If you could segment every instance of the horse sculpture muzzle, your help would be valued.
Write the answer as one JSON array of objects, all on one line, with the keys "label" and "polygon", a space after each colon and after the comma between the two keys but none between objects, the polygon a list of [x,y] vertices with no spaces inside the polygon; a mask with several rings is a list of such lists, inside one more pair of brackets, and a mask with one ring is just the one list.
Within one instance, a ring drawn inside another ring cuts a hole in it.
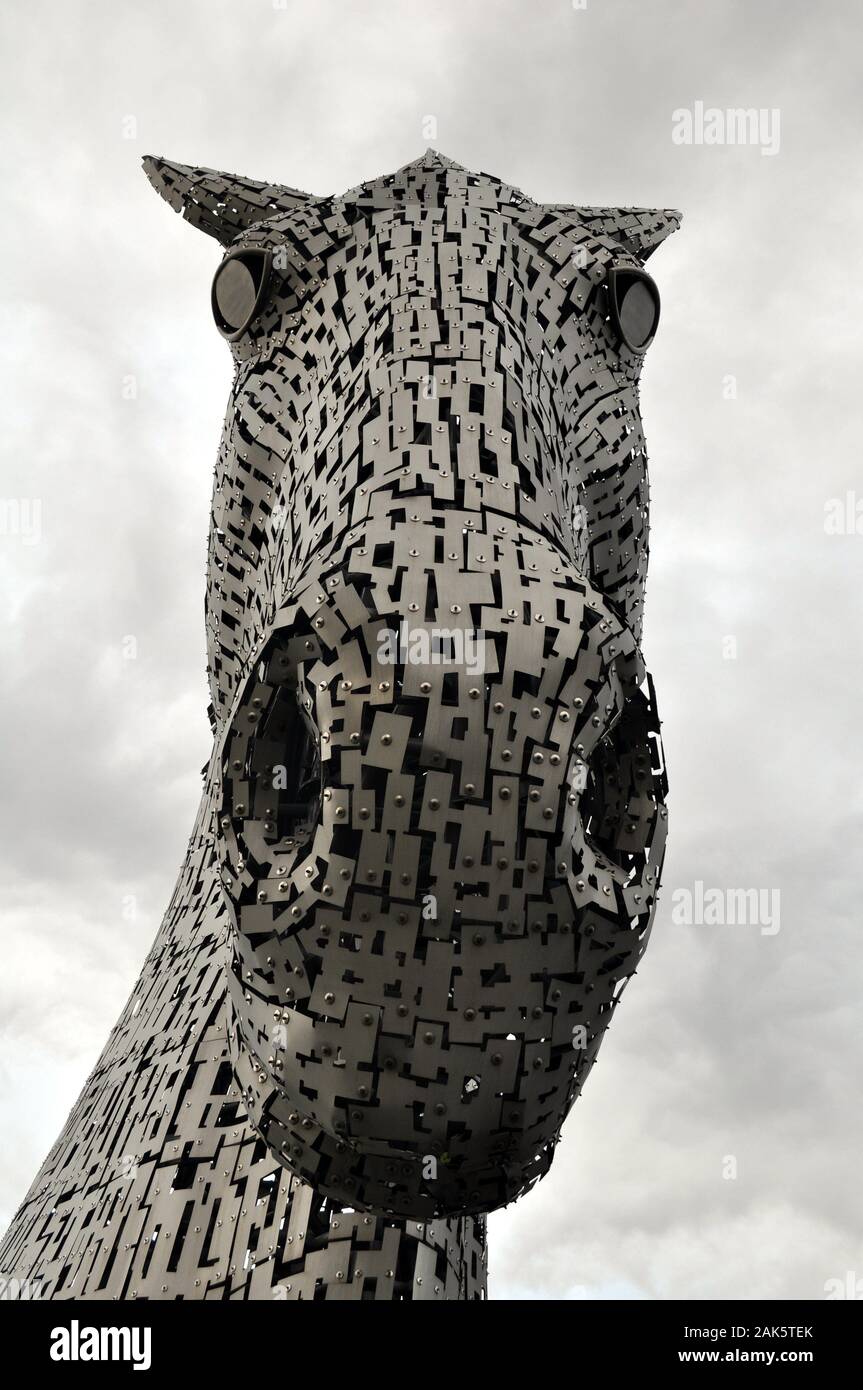
[{"label": "horse sculpture muzzle", "polygon": [[326,200],[150,159],[146,167],[159,192],[230,248],[213,285],[213,312],[237,362],[214,488],[207,606],[222,884],[233,930],[233,1059],[251,1121],[283,1165],[335,1200],[362,1209],[418,1218],[489,1211],[519,1196],[548,1170],[563,1120],[586,1078],[617,1000],[648,942],[665,840],[665,780],[655,703],[639,650],[647,549],[647,470],[636,389],[644,350],[655,332],[659,298],[642,262],[680,219],[670,212],[538,206],[497,179],[468,172],[432,152],[394,175]]}]

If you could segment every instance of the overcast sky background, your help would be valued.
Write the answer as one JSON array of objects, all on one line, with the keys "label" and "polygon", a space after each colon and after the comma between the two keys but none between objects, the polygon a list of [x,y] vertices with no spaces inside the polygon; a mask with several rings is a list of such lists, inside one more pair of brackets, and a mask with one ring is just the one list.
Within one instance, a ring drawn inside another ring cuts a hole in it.
[{"label": "overcast sky background", "polygon": [[[468,167],[495,173],[541,201],[680,207],[685,223],[650,262],[663,296],[663,321],[643,374],[642,409],[651,461],[653,524],[644,649],[657,685],[670,774],[670,847],[653,940],[570,1120],[550,1176],[520,1203],[489,1221],[493,1298],[823,1298],[825,1281],[863,1273],[861,1154],[861,535],[825,532],[825,503],[863,497],[861,466],[861,10],[855,0],[586,0],[469,0],[292,3],[267,0],[11,0],[3,7],[2,460],[0,499],[26,500],[36,532],[0,534],[0,687],[2,702],[0,1061],[0,1227],[20,1202],[103,1045],[157,928],[185,850],[209,747],[202,602],[211,475],[231,376],[230,356],[212,324],[208,292],[219,249],[160,202],[138,167],[146,152],[331,194],[401,166],[431,145]],[[672,112],[695,104],[780,110],[780,149],[673,144]],[[779,889],[781,929],[675,923],[673,892],[701,880],[706,887]]]}]

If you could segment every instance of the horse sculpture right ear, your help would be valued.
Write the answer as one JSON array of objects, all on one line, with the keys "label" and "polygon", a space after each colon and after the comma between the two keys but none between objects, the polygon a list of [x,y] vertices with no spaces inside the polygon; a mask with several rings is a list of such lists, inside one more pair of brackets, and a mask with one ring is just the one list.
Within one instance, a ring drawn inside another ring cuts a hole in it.
[{"label": "horse sculpture right ear", "polygon": [[679,228],[683,216],[676,209],[595,207],[554,204],[542,204],[544,210],[563,220],[571,219],[581,231],[608,238],[636,257],[643,263],[667,237]]},{"label": "horse sculpture right ear", "polygon": [[230,246],[237,236],[253,224],[317,201],[313,196],[282,185],[274,185],[207,169],[183,165],[147,155],[142,161],[145,172],[157,192],[189,221],[225,246]]}]

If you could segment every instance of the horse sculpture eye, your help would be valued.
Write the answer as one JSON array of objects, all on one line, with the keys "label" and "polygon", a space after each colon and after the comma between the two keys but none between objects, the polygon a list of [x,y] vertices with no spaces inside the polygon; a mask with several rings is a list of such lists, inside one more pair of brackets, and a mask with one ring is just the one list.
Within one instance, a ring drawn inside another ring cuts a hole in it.
[{"label": "horse sculpture eye", "polygon": [[269,251],[243,249],[232,253],[221,263],[214,278],[211,297],[214,317],[220,332],[231,341],[240,337],[246,330],[261,307],[267,291],[271,261]]},{"label": "horse sculpture eye", "polygon": [[625,345],[635,352],[644,353],[655,335],[659,320],[660,307],[659,292],[653,280],[644,271],[622,267],[614,267],[609,271],[608,282],[612,319],[616,332]]}]

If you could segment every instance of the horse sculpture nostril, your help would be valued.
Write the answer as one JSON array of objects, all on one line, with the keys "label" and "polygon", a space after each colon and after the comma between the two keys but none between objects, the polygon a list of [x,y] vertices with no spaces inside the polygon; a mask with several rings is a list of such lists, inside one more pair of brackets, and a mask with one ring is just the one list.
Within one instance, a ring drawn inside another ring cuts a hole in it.
[{"label": "horse sculpture nostril", "polygon": [[305,843],[311,835],[319,817],[321,802],[321,774],[318,735],[294,688],[282,686],[277,694],[268,720],[262,731],[263,736],[284,757],[284,761],[265,764],[262,774],[264,787],[269,778],[275,795],[274,823],[269,828],[276,841],[289,840],[296,844]]},{"label": "horse sculpture nostril", "polygon": [[318,819],[322,797],[319,734],[313,720],[311,702],[306,699],[297,677],[297,668],[284,645],[277,640],[266,650],[236,707],[225,744],[223,785],[225,794],[219,823],[224,830],[233,823],[260,870],[268,851],[273,859],[285,848],[295,850],[309,841]]},{"label": "horse sculpture nostril", "polygon": [[[581,812],[586,841],[598,852],[627,871],[634,855],[643,852],[649,843],[655,819],[657,788],[664,788],[664,775],[657,732],[653,728],[653,694],[651,685],[649,699],[640,691],[634,692],[607,732],[601,737],[587,763],[580,764],[584,773]],[[654,755],[659,759],[659,765],[654,767]]]}]

